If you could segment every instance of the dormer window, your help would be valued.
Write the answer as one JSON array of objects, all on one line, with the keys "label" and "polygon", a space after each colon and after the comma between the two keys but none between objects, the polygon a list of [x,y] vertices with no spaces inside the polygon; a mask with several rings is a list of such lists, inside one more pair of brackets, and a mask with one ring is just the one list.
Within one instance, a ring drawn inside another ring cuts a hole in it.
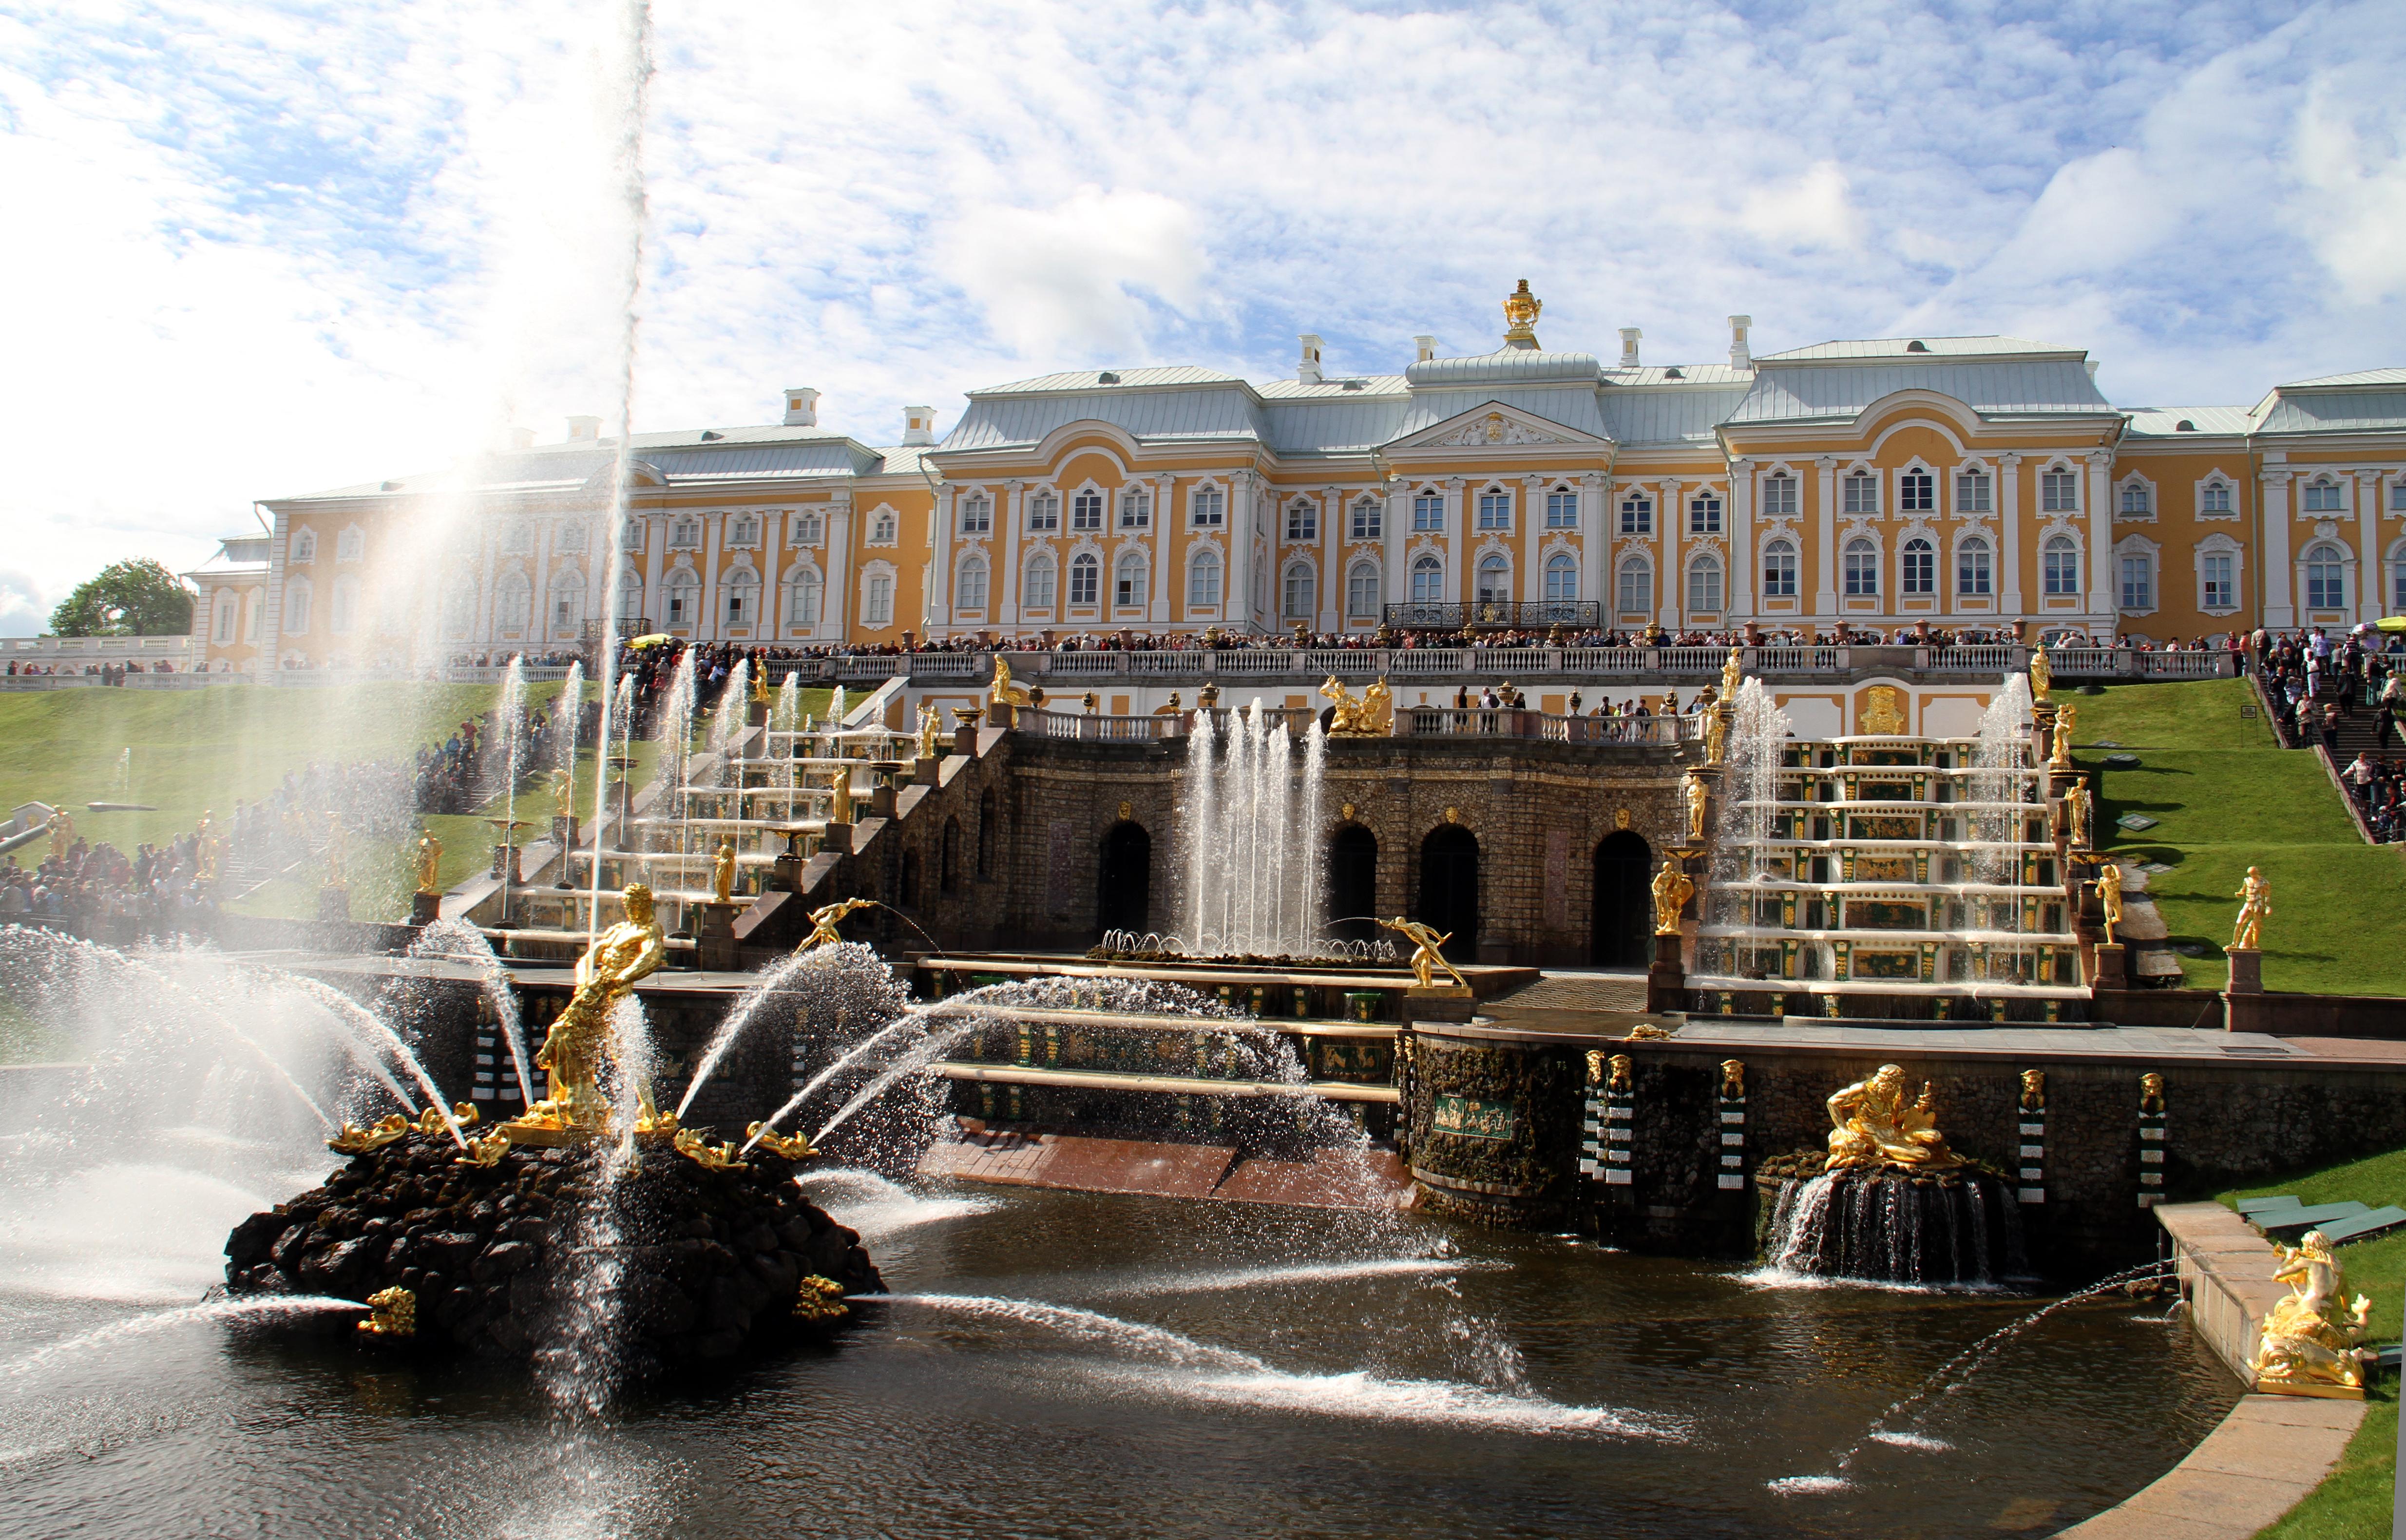
[{"label": "dormer window", "polygon": [[2306,485],[2303,495],[2303,510],[2308,513],[2336,513],[2342,511],[2342,493],[2339,484],[2328,477],[2321,477]]},{"label": "dormer window", "polygon": [[965,535],[986,535],[992,531],[992,502],[983,493],[972,493],[960,502],[959,530]]},{"label": "dormer window", "polygon": [[1907,513],[1929,512],[1934,510],[1934,477],[1926,470],[1915,469],[1904,473],[1899,481],[1899,511]]}]

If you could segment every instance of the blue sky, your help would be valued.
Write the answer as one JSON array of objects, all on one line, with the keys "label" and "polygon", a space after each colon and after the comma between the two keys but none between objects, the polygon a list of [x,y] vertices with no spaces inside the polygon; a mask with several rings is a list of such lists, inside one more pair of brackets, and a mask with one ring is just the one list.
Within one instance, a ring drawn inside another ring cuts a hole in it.
[{"label": "blue sky", "polygon": [[[1493,346],[1500,297],[1522,276],[1546,301],[1546,344],[1608,353],[1635,324],[1650,362],[1719,360],[1731,312],[1752,314],[1759,352],[1839,336],[2003,331],[2091,349],[2109,396],[2127,404],[2251,403],[2274,382],[2406,360],[2406,12],[2393,4],[1299,6],[1089,4],[711,6],[659,0],[645,142],[649,210],[635,395],[639,428],[773,421],[783,386],[821,388],[823,423],[890,444],[905,403],[931,402],[948,426],[967,388],[1068,366],[1189,360],[1265,378],[1291,369],[1298,332],[1322,333],[1334,372],[1393,371],[1422,331],[1463,352]],[[517,425],[557,438],[569,413],[616,413],[616,279],[627,230],[610,160],[621,2],[72,0],[0,8],[0,177],[20,218],[0,252],[0,409],[21,453],[1,498],[0,634],[21,634],[73,581],[126,554],[193,564],[262,498],[434,467]]]}]

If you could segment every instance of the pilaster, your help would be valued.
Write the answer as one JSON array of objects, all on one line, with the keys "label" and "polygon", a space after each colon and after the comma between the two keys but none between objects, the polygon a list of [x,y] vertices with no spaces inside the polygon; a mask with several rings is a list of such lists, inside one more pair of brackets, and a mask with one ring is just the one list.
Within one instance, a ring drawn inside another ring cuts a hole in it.
[{"label": "pilaster", "polygon": [[1997,454],[1998,477],[1996,507],[2001,537],[2000,618],[2017,621],[2023,615],[2021,534],[2023,516],[2019,493],[2018,470],[2024,457],[2015,452]]},{"label": "pilaster", "polygon": [[1156,473],[1153,489],[1151,531],[1154,546],[1154,569],[1149,610],[1150,622],[1156,627],[1167,626],[1170,617],[1173,557],[1178,542],[1174,534],[1178,528],[1178,516],[1175,504],[1175,475],[1168,473]]},{"label": "pilaster", "polygon": [[1730,491],[1728,502],[1729,590],[1725,598],[1727,620],[1733,628],[1753,617],[1755,607],[1752,581],[1752,557],[1754,545],[1751,523],[1755,463],[1744,458],[1729,461]]},{"label": "pilaster", "polygon": [[2380,472],[2376,470],[2360,470],[2356,473],[2356,495],[2359,534],[2357,620],[2367,622],[2376,621],[2384,615],[2384,565],[2380,544],[2379,517]]},{"label": "pilaster", "polygon": [[[950,595],[957,488],[947,483],[937,487],[932,503],[927,614],[924,618],[924,629],[928,636],[949,628]],[[896,595],[899,620],[900,594]]]},{"label": "pilaster", "polygon": [[2106,629],[2106,640],[2111,640],[2118,629],[2118,609],[2112,571],[2113,550],[2110,474],[2113,454],[2109,448],[2089,451],[2086,457],[2088,468],[2086,492],[2090,558],[2088,609]]},{"label": "pilaster", "polygon": [[1814,461],[1817,469],[1816,507],[1817,527],[1815,611],[1816,616],[1835,616],[1837,612],[1836,573],[1839,562],[1836,542],[1835,503],[1837,458],[1821,456]]},{"label": "pilaster", "polygon": [[2296,578],[2291,560],[2291,473],[2286,466],[2268,466],[2260,473],[2262,521],[2260,592],[2262,596],[2262,624],[2271,629],[2289,629],[2296,624]]}]

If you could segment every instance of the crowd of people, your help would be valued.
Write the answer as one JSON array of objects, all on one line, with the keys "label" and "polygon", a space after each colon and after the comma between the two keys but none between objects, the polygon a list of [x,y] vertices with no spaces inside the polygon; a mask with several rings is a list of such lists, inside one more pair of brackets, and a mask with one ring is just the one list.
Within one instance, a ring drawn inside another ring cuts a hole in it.
[{"label": "crowd of people", "polygon": [[47,852],[29,869],[11,852],[0,868],[0,922],[45,919],[87,937],[120,944],[182,936],[205,937],[214,932],[217,909],[214,861],[219,857],[210,830],[199,829],[161,844],[139,843],[131,856],[107,842],[94,844],[81,838]]},{"label": "crowd of people", "polygon": [[2375,842],[2397,842],[2406,838],[2406,764],[2396,758],[2383,758],[2359,753],[2342,772],[2341,778]]},{"label": "crowd of people", "polygon": [[2292,747],[2320,744],[2336,752],[2342,724],[2368,710],[2372,713],[2376,747],[2388,748],[2399,715],[2406,713],[2406,675],[2399,667],[2406,657],[2390,646],[2406,640],[2395,633],[2349,633],[2334,639],[2325,628],[2315,628],[2302,634],[2274,634],[2258,629],[2247,639],[2244,652],[2283,742]]},{"label": "crowd of people", "polygon": [[79,669],[72,662],[45,665],[31,661],[9,660],[6,666],[6,677],[54,677],[68,675],[97,676],[106,685],[123,685],[129,674],[151,673],[167,674],[176,672],[172,660],[162,658],[146,664],[138,660],[124,664],[85,663]]}]

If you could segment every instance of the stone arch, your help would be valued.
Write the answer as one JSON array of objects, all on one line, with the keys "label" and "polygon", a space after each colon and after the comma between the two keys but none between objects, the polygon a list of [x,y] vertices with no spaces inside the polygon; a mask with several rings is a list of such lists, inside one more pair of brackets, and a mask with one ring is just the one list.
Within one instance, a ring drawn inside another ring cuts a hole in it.
[{"label": "stone arch", "polygon": [[1480,924],[1479,841],[1468,828],[1448,823],[1430,831],[1422,843],[1419,897],[1414,917],[1450,938],[1442,950],[1456,964],[1475,959]]},{"label": "stone arch", "polygon": [[1650,881],[1653,855],[1648,841],[1635,830],[1620,829],[1605,837],[1594,849],[1591,960],[1596,967],[1640,968],[1648,966],[1651,911]]},{"label": "stone arch", "polygon": [[1363,825],[1350,821],[1340,825],[1331,837],[1327,868],[1327,927],[1332,938],[1347,940],[1367,940],[1376,937],[1378,841],[1374,833]]},{"label": "stone arch", "polygon": [[1120,929],[1141,935],[1148,930],[1150,914],[1152,840],[1148,830],[1133,820],[1119,820],[1106,831],[1101,845],[1097,880],[1097,932]]}]

